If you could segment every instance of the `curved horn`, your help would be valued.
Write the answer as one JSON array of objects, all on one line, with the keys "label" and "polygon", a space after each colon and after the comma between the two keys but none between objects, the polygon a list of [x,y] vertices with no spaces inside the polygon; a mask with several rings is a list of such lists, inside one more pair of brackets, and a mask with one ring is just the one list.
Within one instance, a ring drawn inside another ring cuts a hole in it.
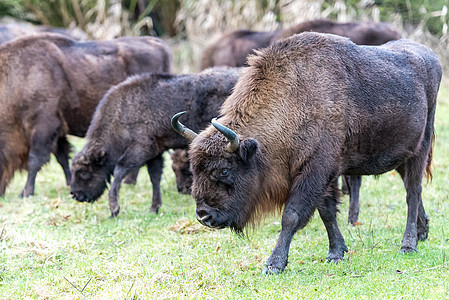
[{"label": "curved horn", "polygon": [[211,122],[214,127],[226,137],[230,141],[227,147],[227,151],[231,153],[236,151],[238,149],[240,141],[236,133],[230,129],[223,125],[222,125],[216,121],[216,118],[213,118]]},{"label": "curved horn", "polygon": [[181,123],[178,120],[182,115],[186,113],[186,111],[185,111],[175,114],[171,119],[171,124],[174,130],[181,135],[191,142],[193,141],[193,140],[197,135],[198,134],[186,127]]}]

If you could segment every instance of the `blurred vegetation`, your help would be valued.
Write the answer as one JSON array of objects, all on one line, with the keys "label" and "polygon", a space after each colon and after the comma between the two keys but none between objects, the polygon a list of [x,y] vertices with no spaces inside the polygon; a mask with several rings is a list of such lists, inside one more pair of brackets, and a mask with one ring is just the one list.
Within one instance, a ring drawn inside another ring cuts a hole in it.
[{"label": "blurred vegetation", "polygon": [[421,25],[432,34],[440,36],[447,33],[448,22],[447,9],[449,6],[449,0],[349,0],[345,1],[337,0],[325,0],[323,4],[323,10],[332,9],[331,17],[338,18],[338,10],[335,10],[335,7],[344,7],[345,10],[351,11],[354,16],[358,19],[370,12],[374,17],[378,16],[378,21],[388,22],[395,18],[399,17],[402,21],[403,25],[407,27],[412,26],[416,27]]},{"label": "blurred vegetation", "polygon": [[156,35],[170,39],[175,58],[175,71],[188,72],[197,69],[200,54],[206,45],[214,38],[225,32],[238,29],[248,29],[262,31],[278,30],[306,20],[321,18],[328,18],[342,22],[355,21],[383,21],[393,23],[406,38],[411,38],[432,48],[439,54],[445,66],[449,66],[449,39],[447,34],[449,22],[448,12],[449,0],[235,0],[24,0],[0,0],[0,18],[7,17],[21,21],[72,29],[82,29],[91,39],[108,39],[124,35]]},{"label": "blurred vegetation", "polygon": [[[181,20],[176,16],[183,11],[188,11],[201,5],[206,5],[212,13],[211,3],[221,10],[224,17],[231,9],[234,13],[245,14],[245,7],[251,7],[252,11],[256,18],[251,18],[247,20],[247,27],[254,27],[256,19],[260,21],[269,14],[280,27],[286,19],[286,15],[291,14],[285,8],[294,7],[294,2],[318,3],[323,14],[332,19],[365,19],[369,14],[374,21],[390,21],[395,18],[400,18],[404,25],[418,26],[424,22],[424,28],[434,35],[441,35],[446,34],[449,20],[447,13],[449,5],[449,0],[331,0],[301,1],[271,0],[213,0],[209,1],[193,0],[48,0],[0,0],[0,17],[8,16],[19,20],[58,27],[76,26],[86,31],[88,25],[114,15],[123,27],[121,34],[132,32],[135,27],[141,28],[148,33],[159,35],[176,36],[184,27],[186,19]],[[302,12],[292,12],[296,15]],[[183,19],[189,17],[183,15]],[[211,2],[208,6],[206,2]]]}]

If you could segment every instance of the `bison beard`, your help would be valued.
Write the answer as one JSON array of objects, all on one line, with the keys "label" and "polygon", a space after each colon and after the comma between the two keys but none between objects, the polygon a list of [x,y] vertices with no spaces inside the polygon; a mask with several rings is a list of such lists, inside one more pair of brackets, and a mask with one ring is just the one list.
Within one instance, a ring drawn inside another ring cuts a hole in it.
[{"label": "bison beard", "polygon": [[287,264],[290,245],[294,234],[305,226],[317,209],[326,229],[329,240],[328,260],[336,262],[344,259],[344,253],[348,251],[336,220],[339,191],[336,183],[339,176],[378,175],[394,169],[401,175],[407,194],[407,222],[400,251],[404,253],[417,250],[417,241],[427,238],[428,228],[427,219],[421,197],[421,185],[423,174],[430,176],[436,100],[442,73],[438,59],[432,51],[417,43],[407,40],[394,41],[378,47],[358,46],[347,39],[328,34],[304,33],[279,41],[249,58],[249,66],[240,78],[232,94],[223,104],[219,120],[197,135],[193,132],[186,136],[187,129],[178,122],[179,113],[171,119],[174,129],[191,140],[189,154],[193,176],[192,194],[197,204],[197,219],[206,226],[217,228],[229,227],[239,232],[248,224],[254,224],[264,213],[283,208],[281,232],[277,243],[263,270],[264,274],[281,273]]}]

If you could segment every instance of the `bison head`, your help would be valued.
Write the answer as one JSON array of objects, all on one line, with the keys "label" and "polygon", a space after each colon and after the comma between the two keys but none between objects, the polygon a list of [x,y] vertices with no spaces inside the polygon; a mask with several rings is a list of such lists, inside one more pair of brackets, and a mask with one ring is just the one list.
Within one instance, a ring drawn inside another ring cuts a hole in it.
[{"label": "bison head", "polygon": [[176,176],[176,181],[178,192],[186,194],[191,194],[192,178],[192,173],[190,169],[190,165],[187,150],[185,149],[175,149],[171,154],[172,164],[172,168]]},{"label": "bison head", "polygon": [[[259,142],[250,138],[240,141],[236,133],[214,120],[212,122],[213,127],[208,128],[199,135],[190,134],[192,143],[189,153],[191,168],[193,176],[192,194],[196,202],[196,215],[199,222],[206,226],[219,229],[229,227],[233,230],[239,232],[251,221],[260,208],[256,203],[262,190],[263,176],[263,165]],[[176,123],[173,128],[186,128],[178,122],[179,114],[173,117],[172,121]]]},{"label": "bison head", "polygon": [[93,202],[99,198],[103,193],[107,186],[107,183],[110,178],[110,173],[106,171],[105,165],[106,157],[106,152],[101,150],[90,154],[88,154],[83,151],[79,152],[73,159],[71,173],[72,171],[71,186],[71,193],[74,199],[81,202]]}]

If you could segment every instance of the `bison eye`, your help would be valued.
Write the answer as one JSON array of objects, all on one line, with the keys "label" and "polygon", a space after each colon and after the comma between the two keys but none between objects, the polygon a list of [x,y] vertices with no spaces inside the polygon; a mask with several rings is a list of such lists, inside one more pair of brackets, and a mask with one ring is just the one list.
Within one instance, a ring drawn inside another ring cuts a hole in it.
[{"label": "bison eye", "polygon": [[87,171],[83,170],[82,170],[77,173],[80,178],[84,180],[88,180],[90,177],[89,173]]},{"label": "bison eye", "polygon": [[229,169],[225,168],[224,168],[220,170],[219,175],[221,177],[227,177],[229,174]]}]

